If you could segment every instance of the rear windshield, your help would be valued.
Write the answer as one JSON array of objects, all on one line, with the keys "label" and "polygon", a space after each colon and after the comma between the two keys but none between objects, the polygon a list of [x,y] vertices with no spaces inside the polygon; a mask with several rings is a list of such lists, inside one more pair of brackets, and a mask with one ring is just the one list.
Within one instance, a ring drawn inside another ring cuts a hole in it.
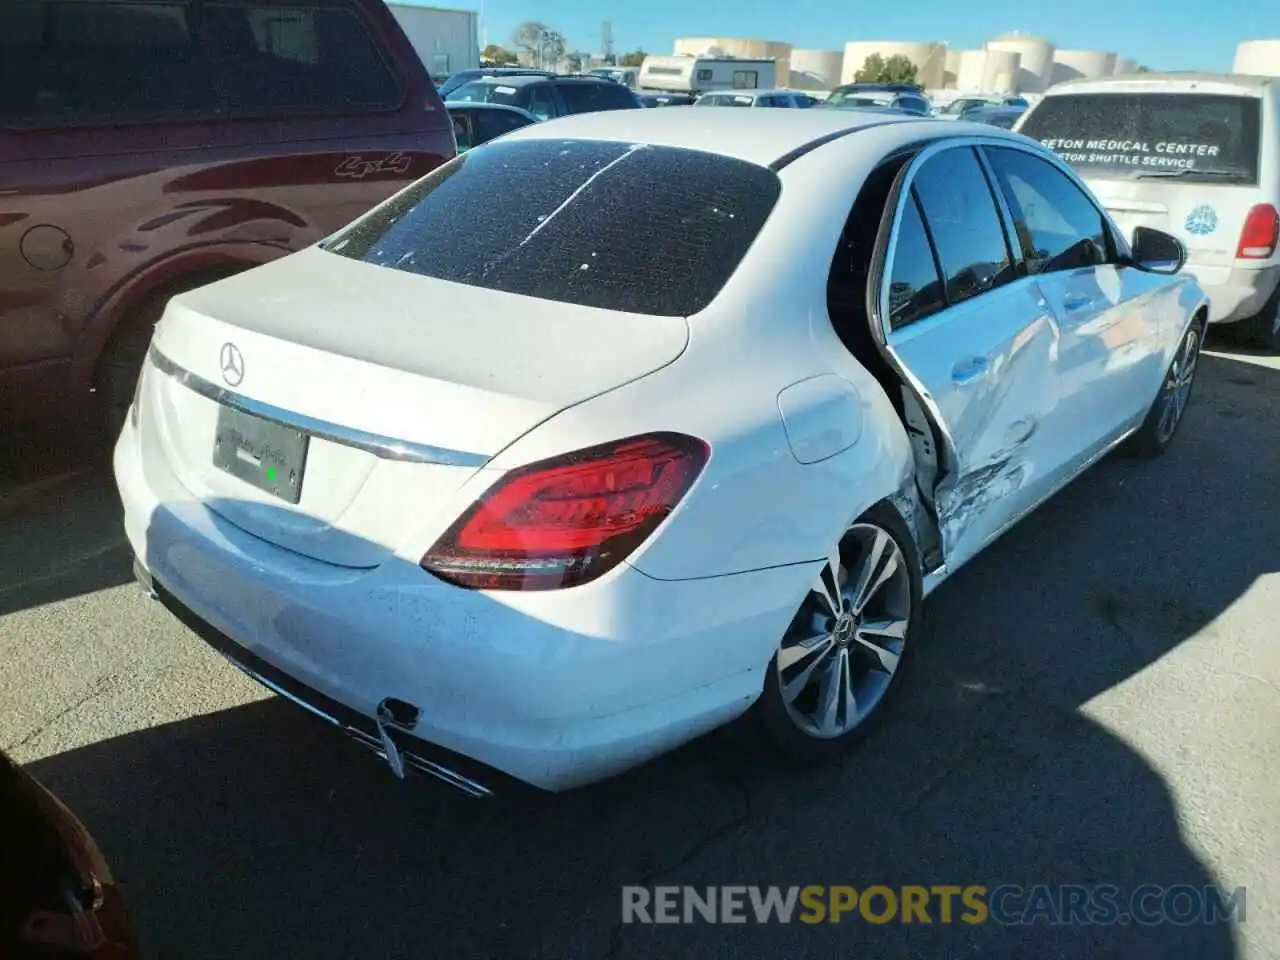
[{"label": "rear windshield", "polygon": [[445,165],[325,244],[332,253],[380,266],[489,289],[605,309],[651,315],[687,316],[705,309],[732,275],[769,215],[781,190],[777,175],[764,167],[702,151],[606,141],[516,140],[491,143]]},{"label": "rear windshield", "polygon": [[1156,93],[1096,93],[1047,96],[1029,115],[1019,131],[1044,143],[1083,173],[1100,173],[1109,177],[1135,178],[1175,176],[1183,180],[1257,184],[1261,101],[1257,98],[1208,94]]}]

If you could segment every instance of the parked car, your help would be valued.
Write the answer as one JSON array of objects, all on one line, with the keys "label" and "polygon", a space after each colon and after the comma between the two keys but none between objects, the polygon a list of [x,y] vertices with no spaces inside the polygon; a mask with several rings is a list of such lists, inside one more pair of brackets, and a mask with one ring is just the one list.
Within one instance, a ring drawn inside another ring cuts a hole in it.
[{"label": "parked car", "polygon": [[0,956],[14,960],[42,958],[64,960],[75,957],[96,960],[139,960],[138,939],[121,891],[93,838],[70,810],[33,777],[0,751],[0,864]]},{"label": "parked car", "polygon": [[0,7],[0,434],[72,415],[120,428],[155,321],[169,296],[312,244],[454,155],[448,118],[414,50],[380,0],[339,0],[303,7],[280,0],[248,0],[204,6],[198,19],[188,1],[31,0]]},{"label": "parked car", "polygon": [[599,67],[588,70],[587,74],[620,83],[635,92],[638,87],[638,80],[640,71],[640,67]]},{"label": "parked car", "polygon": [[872,107],[888,108],[912,115],[925,116],[930,114],[931,107],[927,98],[914,86],[903,84],[862,83],[858,82],[835,88],[822,104],[826,107],[844,109]]},{"label": "parked car", "polygon": [[967,119],[969,113],[997,105],[998,101],[985,97],[959,97],[933,111],[933,115],[941,119],[950,120]]},{"label": "parked car", "polygon": [[487,142],[513,130],[529,124],[539,122],[537,117],[522,109],[495,103],[466,103],[446,102],[445,106],[453,120],[455,140],[459,154]]},{"label": "parked car", "polygon": [[115,470],[139,577],[166,606],[248,673],[338,724],[385,757],[396,774],[418,768],[475,797],[501,789],[505,777],[557,791],[611,775],[750,712],[747,728],[792,760],[830,760],[864,734],[901,681],[920,634],[924,596],[1114,446],[1152,457],[1171,444],[1191,392],[1207,306],[1175,237],[1145,226],[1126,239],[1067,165],[1036,142],[990,126],[914,122],[900,113],[692,110],[591,113],[524,127],[455,160],[316,247],[175,298],[158,326],[134,410],[115,451]]},{"label": "parked car", "polygon": [[694,104],[696,97],[691,94],[672,92],[649,92],[639,94],[640,103],[644,107],[686,106]]},{"label": "parked car", "polygon": [[1053,86],[1015,128],[1055,149],[1072,164],[1122,227],[1151,226],[1175,234],[1189,247],[1187,271],[1198,278],[1211,300],[1210,322],[1243,335],[1273,352],[1280,352],[1280,102],[1280,80],[1274,78],[1191,73],[1145,74],[1123,78],[1073,81]]},{"label": "parked car", "polygon": [[456,89],[451,96],[451,101],[457,103],[495,103],[517,107],[543,120],[579,113],[625,109],[639,109],[641,105],[635,93],[619,83],[595,77],[574,75],[548,77],[522,76],[499,79],[487,78],[470,82]]},{"label": "parked car", "polygon": [[701,107],[731,107],[807,109],[820,102],[802,92],[782,89],[770,90],[724,91],[709,92],[698,97],[694,105]]},{"label": "parked car", "polygon": [[1020,106],[988,106],[969,110],[964,115],[965,120],[999,127],[1005,129],[1012,129],[1027,108],[1021,107]]},{"label": "parked car", "polygon": [[452,74],[442,83],[438,85],[438,92],[441,98],[447,100],[456,89],[475,80],[490,77],[539,76],[548,77],[556,75],[550,71],[520,67],[481,67],[463,69]]}]

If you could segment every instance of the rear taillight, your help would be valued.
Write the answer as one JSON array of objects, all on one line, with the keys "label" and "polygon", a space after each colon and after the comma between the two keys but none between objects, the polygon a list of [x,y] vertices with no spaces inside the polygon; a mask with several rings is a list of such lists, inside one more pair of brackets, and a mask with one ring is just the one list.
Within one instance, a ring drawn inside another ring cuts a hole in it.
[{"label": "rear taillight", "polygon": [[439,578],[466,588],[494,590],[533,590],[563,588],[588,583],[612,569],[646,540],[681,501],[705,466],[711,450],[702,440],[675,433],[655,433],[585,449],[520,468],[505,476],[451,527],[420,561],[423,568]]},{"label": "rear taillight", "polygon": [[1280,213],[1272,204],[1257,204],[1250,209],[1243,228],[1236,253],[1237,259],[1268,259],[1273,255],[1280,240]]}]

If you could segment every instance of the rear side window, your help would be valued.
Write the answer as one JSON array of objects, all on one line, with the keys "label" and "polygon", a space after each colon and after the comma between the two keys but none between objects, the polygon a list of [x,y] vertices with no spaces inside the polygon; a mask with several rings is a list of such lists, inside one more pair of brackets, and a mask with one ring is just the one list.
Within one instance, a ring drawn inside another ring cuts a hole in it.
[{"label": "rear side window", "polygon": [[995,199],[976,155],[970,148],[952,148],[938,153],[923,164],[914,179],[914,190],[924,214],[944,276],[948,304],[955,304],[985,292],[1013,279],[1014,270]]},{"label": "rear side window", "polygon": [[929,239],[925,229],[914,190],[905,203],[899,225],[890,277],[888,316],[891,329],[896,330],[931,315],[944,307],[943,284],[939,276]]},{"label": "rear side window", "polygon": [[1084,173],[1112,177],[1176,177],[1183,180],[1254,184],[1258,183],[1261,101],[1253,97],[1184,93],[1084,93],[1045,97],[1028,115],[1019,132],[1043,142]]},{"label": "rear side window", "polygon": [[333,253],[385,267],[477,287],[586,306],[651,315],[688,316],[705,308],[729,279],[764,224],[781,190],[777,175],[764,167],[701,151],[602,141],[501,140],[445,165],[326,244]]},{"label": "rear side window", "polygon": [[11,0],[0,5],[0,119],[6,126],[40,126],[280,115],[316,115],[396,109],[403,97],[399,82],[355,7],[205,2],[196,8],[185,2],[136,4],[114,0]]}]

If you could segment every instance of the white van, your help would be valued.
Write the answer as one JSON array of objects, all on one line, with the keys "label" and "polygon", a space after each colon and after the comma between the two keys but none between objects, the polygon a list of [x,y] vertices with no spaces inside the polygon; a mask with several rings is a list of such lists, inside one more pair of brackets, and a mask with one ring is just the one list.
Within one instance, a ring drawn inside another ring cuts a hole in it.
[{"label": "white van", "polygon": [[1014,129],[1051,147],[1078,171],[1127,236],[1140,224],[1178,235],[1188,249],[1187,272],[1194,275],[1211,300],[1210,322],[1234,325],[1262,345],[1280,353],[1280,79],[1239,75],[1155,73],[1124,77],[1070,81],[1050,88],[1041,100],[1022,117]]}]

